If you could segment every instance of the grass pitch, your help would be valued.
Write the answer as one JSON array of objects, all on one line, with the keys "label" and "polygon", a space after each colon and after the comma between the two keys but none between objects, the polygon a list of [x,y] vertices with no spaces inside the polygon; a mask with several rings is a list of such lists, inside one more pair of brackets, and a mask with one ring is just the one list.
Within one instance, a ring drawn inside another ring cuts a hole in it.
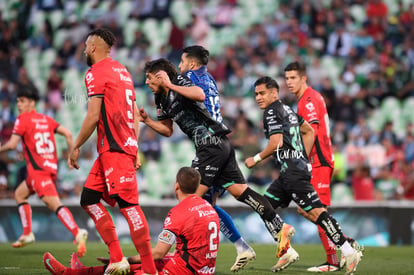
[{"label": "grass pitch", "polygon": [[[49,274],[43,265],[42,259],[44,252],[50,252],[60,261],[68,267],[71,253],[75,251],[75,246],[67,242],[38,242],[23,248],[12,248],[10,243],[4,243],[0,244],[0,275],[35,274]],[[410,246],[392,246],[388,247],[366,247],[363,259],[358,267],[357,274],[372,275],[391,275],[414,274],[414,247]],[[298,245],[294,247],[300,255],[300,260],[292,265],[287,269],[282,271],[282,274],[312,274],[306,272],[306,268],[325,261],[323,249],[321,245]],[[257,255],[257,259],[249,264],[246,268],[237,274],[274,274],[269,270],[276,262],[275,255],[276,245],[262,245],[257,244],[253,246]],[[216,275],[226,275],[235,274],[229,271],[236,258],[236,252],[232,245],[227,243],[224,243],[220,245],[216,268]],[[94,242],[87,243],[88,250],[86,256],[80,260],[86,265],[99,265],[99,263],[94,257],[107,255],[106,246],[102,243]],[[136,253],[132,244],[123,244],[122,248],[126,256]],[[333,274],[343,274],[342,270]]]}]

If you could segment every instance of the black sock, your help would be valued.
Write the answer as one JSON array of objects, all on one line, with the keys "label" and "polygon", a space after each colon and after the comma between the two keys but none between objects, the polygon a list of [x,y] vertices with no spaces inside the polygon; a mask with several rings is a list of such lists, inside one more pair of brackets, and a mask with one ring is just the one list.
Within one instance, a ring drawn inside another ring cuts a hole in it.
[{"label": "black sock", "polygon": [[332,218],[332,216],[327,212],[325,211],[321,213],[316,222],[317,225],[321,226],[324,230],[329,239],[338,247],[342,246],[345,242],[346,238],[342,232],[340,227],[336,220]]},{"label": "black sock", "polygon": [[284,223],[282,219],[276,212],[273,208],[269,201],[263,196],[259,194],[253,190],[248,187],[241,195],[238,200],[248,205],[259,214],[262,219],[265,223],[268,230],[271,234],[274,239],[277,240],[276,235],[281,229]]}]

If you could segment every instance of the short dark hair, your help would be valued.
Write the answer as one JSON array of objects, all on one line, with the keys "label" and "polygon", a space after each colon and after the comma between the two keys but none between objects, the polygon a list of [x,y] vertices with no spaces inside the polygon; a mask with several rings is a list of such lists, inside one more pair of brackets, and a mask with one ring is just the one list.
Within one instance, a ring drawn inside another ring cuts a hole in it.
[{"label": "short dark hair", "polygon": [[209,51],[203,47],[198,45],[192,45],[194,46],[190,46],[183,49],[183,53],[186,53],[188,58],[189,57],[196,58],[201,65],[206,65],[208,64],[209,56]]},{"label": "short dark hair", "polygon": [[99,29],[95,29],[89,33],[87,37],[92,36],[97,36],[103,39],[108,46],[111,47],[116,43],[116,38],[114,34],[109,30],[104,28],[97,28]]},{"label": "short dark hair", "polygon": [[201,180],[201,176],[199,172],[195,169],[190,167],[182,167],[178,172],[176,178],[176,180],[178,183],[182,192],[186,194],[194,194],[196,191],[199,185]]},{"label": "short dark hair", "polygon": [[35,101],[36,103],[40,98],[38,93],[35,89],[27,87],[26,87],[19,89],[17,92],[17,98],[22,97],[24,97]]},{"label": "short dark hair", "polygon": [[268,76],[263,76],[255,81],[254,86],[255,87],[259,86],[260,85],[265,84],[267,89],[274,88],[276,88],[279,93],[279,85],[276,80]]},{"label": "short dark hair", "polygon": [[306,74],[306,66],[304,64],[297,61],[290,63],[285,67],[284,71],[298,71],[299,75],[301,76],[305,76]]},{"label": "short dark hair", "polygon": [[164,58],[160,58],[155,60],[149,61],[145,63],[144,71],[147,73],[154,73],[154,74],[160,71],[165,71],[171,80],[178,74],[176,69],[174,65],[168,60]]}]

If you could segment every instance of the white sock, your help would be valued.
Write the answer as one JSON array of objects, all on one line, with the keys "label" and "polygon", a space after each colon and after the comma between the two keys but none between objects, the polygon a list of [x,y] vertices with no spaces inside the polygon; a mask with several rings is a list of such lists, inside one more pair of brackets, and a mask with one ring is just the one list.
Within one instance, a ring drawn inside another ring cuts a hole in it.
[{"label": "white sock", "polygon": [[240,238],[235,242],[234,243],[234,247],[235,245],[238,254],[239,254],[250,248],[249,246],[242,237]]},{"label": "white sock", "polygon": [[348,256],[354,253],[354,249],[352,247],[347,240],[340,248],[342,253],[344,256]]}]

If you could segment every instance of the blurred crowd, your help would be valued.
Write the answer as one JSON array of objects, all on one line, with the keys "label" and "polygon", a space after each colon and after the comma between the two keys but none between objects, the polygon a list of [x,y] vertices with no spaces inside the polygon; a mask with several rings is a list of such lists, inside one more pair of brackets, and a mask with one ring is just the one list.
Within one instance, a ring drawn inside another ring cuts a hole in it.
[{"label": "blurred crowd", "polygon": [[[239,36],[219,50],[213,50],[215,41],[208,38],[210,34],[243,25],[239,10],[247,1],[237,0],[140,0],[118,1],[31,0],[19,1],[8,0],[0,6],[0,99],[1,103],[0,142],[4,143],[10,137],[17,114],[15,93],[20,89],[36,89],[43,96],[37,110],[56,118],[65,103],[65,72],[75,69],[82,75],[87,69],[83,54],[85,35],[95,27],[106,27],[114,32],[118,41],[113,51],[114,58],[125,56],[138,93],[146,94],[144,105],[153,105],[152,96],[145,86],[142,68],[146,61],[164,56],[178,66],[182,47],[199,43],[212,51],[208,68],[216,80],[222,94],[222,113],[233,131],[230,136],[239,154],[241,161],[259,151],[263,143],[261,115],[254,103],[252,83],[260,76],[269,75],[277,79],[280,85],[280,97],[287,104],[295,106],[295,97],[289,94],[284,83],[284,67],[295,59],[307,63],[309,84],[324,96],[329,114],[336,163],[332,187],[341,186],[351,190],[350,197],[354,200],[414,199],[414,115],[401,117],[399,108],[414,97],[414,5],[412,1],[352,0],[303,1],[279,0],[269,14],[261,15]],[[0,155],[0,198],[11,198],[14,186],[24,177],[21,150]],[[77,198],[88,171],[68,172],[65,163],[66,152],[60,152],[59,178],[62,197]],[[162,154],[161,138],[143,127],[140,139],[140,147],[144,161],[159,161]],[[271,161],[267,162],[245,175],[250,183],[264,188],[279,172]],[[137,27],[132,33],[127,30],[127,23],[136,22],[144,27],[149,21],[168,26],[165,41],[158,45],[153,33]],[[27,52],[34,50],[46,58],[47,67],[34,74],[33,62]],[[172,8],[178,1],[187,8],[189,16],[187,22],[172,12]],[[83,152],[84,168],[94,160],[94,149],[91,145]],[[129,10],[118,8],[126,2]],[[39,25],[39,14],[44,15]]]}]

